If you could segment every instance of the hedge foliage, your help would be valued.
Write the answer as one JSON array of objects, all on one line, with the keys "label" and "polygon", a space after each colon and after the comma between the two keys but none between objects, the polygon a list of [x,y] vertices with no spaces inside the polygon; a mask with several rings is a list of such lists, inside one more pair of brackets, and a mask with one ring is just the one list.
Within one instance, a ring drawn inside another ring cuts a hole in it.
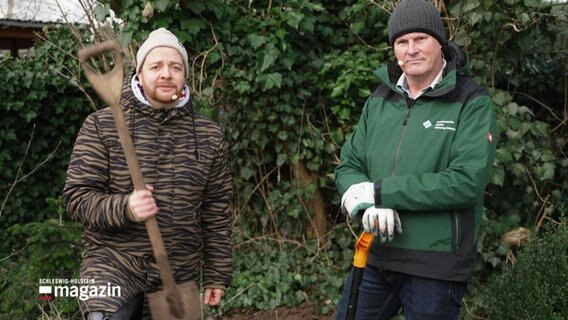
[{"label": "hedge foliage", "polygon": [[67,28],[62,27],[49,32],[49,42],[38,44],[34,51],[35,58],[16,59],[6,56],[0,63],[0,101],[2,109],[0,120],[0,193],[1,197],[0,218],[0,252],[10,252],[11,246],[18,244],[4,232],[9,226],[60,217],[49,215],[47,199],[60,197],[66,170],[74,140],[82,122],[93,109],[78,85],[81,81],[76,58],[76,45]]},{"label": "hedge foliage", "polygon": [[522,248],[516,257],[516,263],[512,266],[505,268],[504,272],[491,278],[486,289],[487,293],[484,297],[487,318],[508,320],[518,319],[553,320],[568,319],[568,265],[568,224],[565,219],[559,226],[550,225],[543,235],[532,241]]},{"label": "hedge foliage", "polygon": [[[378,84],[371,71],[393,56],[387,44],[386,21],[395,1],[348,0],[344,1],[277,0],[253,1],[207,0],[186,1],[106,0],[92,8],[91,14],[118,34],[130,59],[138,43],[153,29],[164,26],[179,35],[188,48],[191,68],[189,82],[197,109],[223,124],[230,151],[235,190],[235,277],[227,299],[232,299],[219,312],[234,308],[267,309],[279,304],[293,305],[308,299],[316,302],[324,314],[335,307],[350,258],[354,235],[338,211],[339,198],[333,183],[333,170],[337,164],[340,148],[356,124],[365,99]],[[445,18],[450,37],[467,49],[475,78],[491,91],[496,106],[500,136],[492,181],[486,192],[486,212],[482,226],[475,285],[466,299],[474,314],[488,303],[477,289],[505,265],[507,249],[498,241],[502,234],[519,226],[536,227],[567,212],[568,171],[566,113],[566,67],[568,42],[566,5],[537,0],[488,0],[454,1],[435,1]],[[85,80],[75,58],[79,43],[87,44],[104,39],[85,30],[75,35],[62,28],[47,31],[47,42],[37,44],[34,59],[5,59],[0,62],[0,100],[3,110],[0,125],[0,294],[0,314],[16,318],[38,313],[35,299],[37,279],[50,276],[69,277],[75,274],[82,250],[78,240],[82,226],[68,220],[60,198],[72,144],[85,116],[101,105]],[[75,311],[68,301],[42,307],[72,317]],[[62,261],[54,267],[36,262],[45,257]],[[122,22],[110,25],[107,19],[112,8]],[[275,269],[286,270],[286,274],[267,278]],[[272,290],[279,280],[279,290]]]}]

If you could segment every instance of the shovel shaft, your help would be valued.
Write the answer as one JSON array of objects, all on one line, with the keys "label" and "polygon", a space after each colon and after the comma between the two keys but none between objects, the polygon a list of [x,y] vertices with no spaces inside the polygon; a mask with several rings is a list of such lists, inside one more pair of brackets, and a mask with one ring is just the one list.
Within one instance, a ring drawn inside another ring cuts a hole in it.
[{"label": "shovel shaft", "polygon": [[[142,174],[133,143],[128,131],[120,105],[123,77],[123,66],[120,45],[115,41],[107,41],[97,45],[85,48],[79,51],[79,59],[85,74],[95,90],[104,101],[111,106],[113,118],[124,153],[135,190],[146,190],[144,179]],[[171,315],[178,319],[184,317],[184,311],[179,292],[175,281],[172,274],[171,269],[161,234],[155,217],[153,216],[145,221],[146,227],[160,274],[166,296],[166,300],[170,307],[170,311]],[[97,74],[91,70],[87,64],[88,59],[95,56],[112,50],[114,57],[114,68],[106,74]]]},{"label": "shovel shaft", "polygon": [[[170,305],[172,315],[179,318],[183,316],[183,309],[179,293],[175,281],[171,272],[171,269],[159,227],[154,215],[145,221],[146,227],[163,284],[166,295],[166,300]],[[141,170],[135,151],[133,143],[126,126],[123,113],[119,105],[116,104],[111,106],[112,111],[119,137],[125,156],[134,186],[135,190],[146,190],[145,184]]]},{"label": "shovel shaft", "polygon": [[361,281],[364,269],[363,268],[353,267],[352,280],[352,285],[350,289],[349,298],[346,313],[345,320],[354,320],[356,315],[358,298],[359,292],[359,288]]},{"label": "shovel shaft", "polygon": [[353,266],[352,279],[345,319],[348,320],[354,320],[356,315],[359,290],[364,270],[367,264],[367,260],[369,251],[374,238],[373,234],[368,232],[363,232],[358,239],[356,243],[353,261]]}]

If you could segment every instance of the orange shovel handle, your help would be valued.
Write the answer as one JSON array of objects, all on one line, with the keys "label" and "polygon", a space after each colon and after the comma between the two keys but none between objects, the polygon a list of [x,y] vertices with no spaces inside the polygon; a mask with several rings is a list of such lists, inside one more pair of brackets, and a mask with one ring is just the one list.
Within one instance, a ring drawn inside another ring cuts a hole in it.
[{"label": "orange shovel handle", "polygon": [[363,232],[358,239],[356,243],[355,252],[353,260],[353,266],[359,268],[365,268],[367,264],[368,253],[374,238],[373,234],[369,232]]},{"label": "orange shovel handle", "polygon": [[345,319],[348,320],[354,320],[356,314],[360,283],[361,283],[364,270],[367,264],[368,253],[374,238],[373,234],[368,232],[363,232],[359,237],[356,243],[353,261],[352,278],[352,282],[348,299],[348,302]]}]

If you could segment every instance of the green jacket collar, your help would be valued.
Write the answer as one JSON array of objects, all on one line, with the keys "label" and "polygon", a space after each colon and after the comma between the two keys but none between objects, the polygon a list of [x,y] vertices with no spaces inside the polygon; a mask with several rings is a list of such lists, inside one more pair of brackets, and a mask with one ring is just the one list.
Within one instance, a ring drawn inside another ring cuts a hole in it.
[{"label": "green jacket collar", "polygon": [[[436,97],[444,95],[454,89],[455,87],[458,75],[465,75],[470,76],[471,72],[465,53],[458,45],[448,40],[448,45],[443,47],[443,52],[447,62],[442,79],[433,90],[423,94],[423,96]],[[392,61],[379,67],[374,73],[379,79],[383,83],[389,87],[393,91],[402,94],[396,87],[396,83],[402,74],[402,70],[396,61]]]}]

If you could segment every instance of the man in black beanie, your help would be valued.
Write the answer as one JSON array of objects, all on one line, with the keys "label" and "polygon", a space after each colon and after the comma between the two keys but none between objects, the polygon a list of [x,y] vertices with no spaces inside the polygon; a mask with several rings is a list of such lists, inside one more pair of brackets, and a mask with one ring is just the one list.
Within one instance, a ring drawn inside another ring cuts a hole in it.
[{"label": "man in black beanie", "polygon": [[492,100],[488,93],[468,76],[470,71],[460,47],[446,38],[443,22],[437,9],[426,0],[403,0],[398,3],[388,21],[389,42],[393,48],[396,60],[378,69],[375,73],[382,83],[367,100],[357,127],[342,148],[340,165],[336,168],[336,186],[342,195],[341,208],[353,220],[360,220],[364,230],[375,235],[359,290],[358,304],[350,306],[348,300],[352,285],[352,272],[346,279],[336,318],[342,320],[355,311],[357,319],[382,320],[390,319],[402,309],[406,320],[453,320],[459,317],[461,300],[471,277],[476,254],[478,232],[483,209],[484,190],[489,180],[495,153],[496,121]]}]

